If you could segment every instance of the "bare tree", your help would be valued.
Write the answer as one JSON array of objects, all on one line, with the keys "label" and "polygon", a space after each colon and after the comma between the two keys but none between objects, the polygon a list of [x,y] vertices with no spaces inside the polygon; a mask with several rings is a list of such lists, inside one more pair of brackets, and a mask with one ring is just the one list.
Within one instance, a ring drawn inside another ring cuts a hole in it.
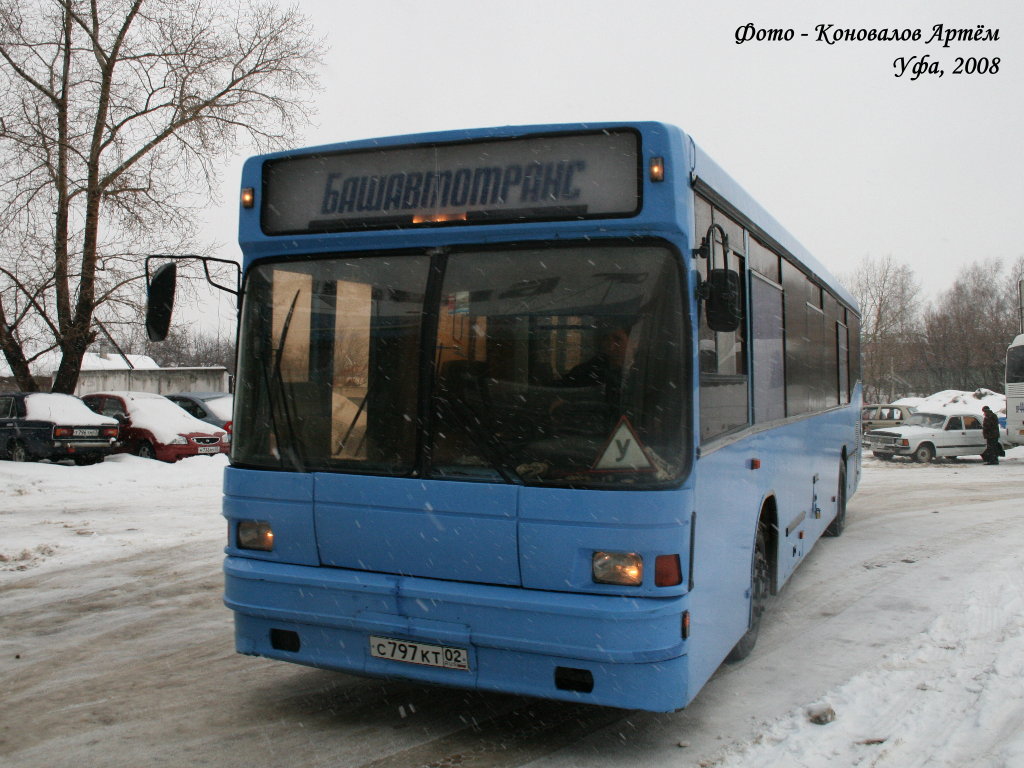
[{"label": "bare tree", "polygon": [[910,392],[914,387],[910,379],[916,343],[919,337],[919,302],[920,286],[913,272],[908,266],[898,263],[890,254],[878,260],[868,255],[844,281],[861,305],[862,373],[866,398],[870,401],[889,401]]},{"label": "bare tree", "polygon": [[0,0],[0,228],[6,233],[0,248],[0,347],[22,388],[35,389],[28,369],[34,356],[57,349],[62,357],[53,382],[54,391],[73,392],[84,354],[94,336],[93,319],[99,314],[111,319],[136,311],[141,253],[195,250],[196,210],[209,197],[220,160],[246,140],[261,151],[288,143],[308,117],[308,98],[314,91],[324,42],[314,37],[311,23],[294,8],[281,10],[269,0]]},{"label": "bare tree", "polygon": [[1009,276],[1003,287],[1005,294],[1003,301],[1010,309],[1015,320],[1018,333],[1024,333],[1024,295],[1022,295],[1022,281],[1024,281],[1024,256],[1020,256],[1011,263],[1009,269]]},{"label": "bare tree", "polygon": [[146,341],[142,349],[162,367],[199,367],[222,366],[233,376],[235,369],[235,341],[233,336],[229,338],[177,326],[170,331],[165,341],[155,343]]},{"label": "bare tree", "polygon": [[926,363],[933,387],[937,389],[953,388],[971,390],[980,388],[1001,389],[1006,347],[1016,333],[1017,322],[1015,290],[1022,260],[1011,266],[1008,278],[999,259],[986,259],[963,267],[952,285],[924,315],[924,328],[927,352]]}]

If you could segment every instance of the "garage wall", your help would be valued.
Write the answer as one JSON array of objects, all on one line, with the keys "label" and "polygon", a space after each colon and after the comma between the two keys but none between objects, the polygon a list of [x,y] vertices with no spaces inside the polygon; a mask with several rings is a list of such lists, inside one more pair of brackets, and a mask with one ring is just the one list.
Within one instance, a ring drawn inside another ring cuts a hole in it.
[{"label": "garage wall", "polygon": [[230,391],[230,377],[226,369],[222,367],[180,368],[86,371],[81,372],[75,394],[80,396],[94,392],[115,391],[135,391],[150,392],[164,395],[192,391],[219,391],[226,392]]}]

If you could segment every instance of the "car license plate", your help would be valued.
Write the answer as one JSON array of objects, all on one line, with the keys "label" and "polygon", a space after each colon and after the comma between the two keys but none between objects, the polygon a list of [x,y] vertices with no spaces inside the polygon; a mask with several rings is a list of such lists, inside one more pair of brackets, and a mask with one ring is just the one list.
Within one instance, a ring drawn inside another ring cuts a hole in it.
[{"label": "car license plate", "polygon": [[83,429],[77,428],[73,430],[73,437],[97,437],[99,433],[98,429]]},{"label": "car license plate", "polygon": [[202,446],[198,448],[198,453],[203,454],[209,454],[218,453],[220,450],[219,446]]},{"label": "car license plate", "polygon": [[468,651],[463,648],[428,644],[370,635],[369,642],[370,652],[372,657],[416,664],[468,671],[470,668]]}]

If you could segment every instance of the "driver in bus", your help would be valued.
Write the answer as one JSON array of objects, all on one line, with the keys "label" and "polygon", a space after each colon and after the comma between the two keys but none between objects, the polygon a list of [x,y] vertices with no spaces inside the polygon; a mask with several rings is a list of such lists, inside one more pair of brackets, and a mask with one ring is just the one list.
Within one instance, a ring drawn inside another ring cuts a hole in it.
[{"label": "driver in bus", "polygon": [[608,402],[618,402],[629,349],[630,335],[630,324],[621,320],[603,320],[598,325],[598,353],[589,359],[578,364],[565,374],[558,383],[561,386],[573,387],[600,386]]},{"label": "driver in bus", "polygon": [[[576,388],[597,387],[607,408],[610,420],[615,422],[621,413],[623,388],[631,363],[630,331],[632,323],[622,318],[608,318],[599,321],[597,326],[598,352],[590,358],[576,365],[555,382],[555,386]],[[568,403],[566,399],[557,397],[550,407],[550,414],[555,415]]]}]

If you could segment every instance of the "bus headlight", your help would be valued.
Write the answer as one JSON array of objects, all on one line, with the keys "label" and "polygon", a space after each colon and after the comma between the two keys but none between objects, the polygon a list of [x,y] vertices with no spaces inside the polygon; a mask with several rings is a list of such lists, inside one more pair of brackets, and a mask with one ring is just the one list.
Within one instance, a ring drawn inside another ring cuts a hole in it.
[{"label": "bus headlight", "polygon": [[274,536],[271,526],[268,522],[256,521],[239,521],[237,529],[237,541],[239,549],[244,549],[264,551],[272,551],[274,542]]},{"label": "bus headlight", "polygon": [[641,555],[633,553],[597,551],[592,554],[592,577],[594,582],[599,583],[627,586],[638,586],[642,584],[643,576],[643,563]]}]

